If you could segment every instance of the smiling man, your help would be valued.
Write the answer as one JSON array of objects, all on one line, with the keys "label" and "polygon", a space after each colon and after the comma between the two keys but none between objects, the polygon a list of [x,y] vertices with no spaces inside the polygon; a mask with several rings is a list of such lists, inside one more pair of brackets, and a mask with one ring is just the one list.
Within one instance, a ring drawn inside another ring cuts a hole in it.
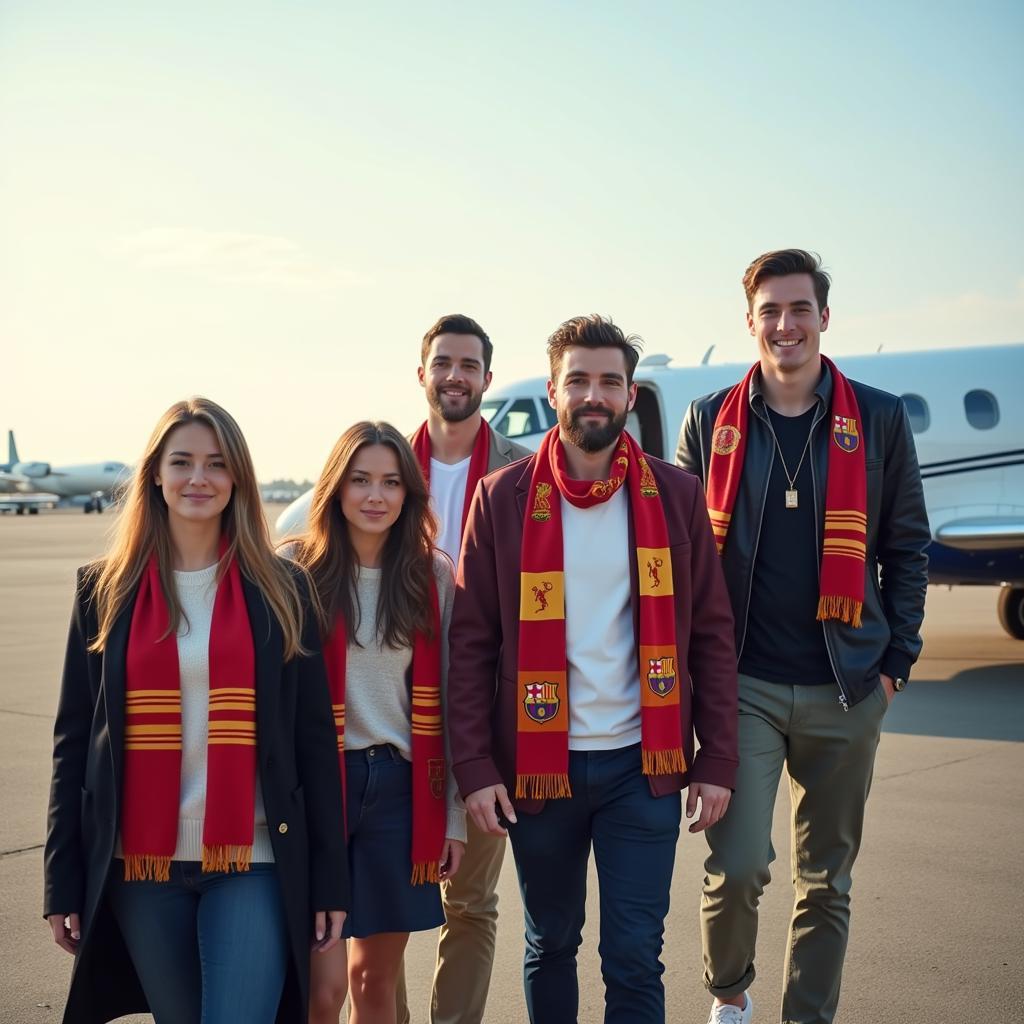
[{"label": "smiling man", "polygon": [[532,1024],[572,1024],[578,1017],[576,958],[584,918],[588,861],[593,848],[600,889],[600,948],[608,1024],[665,1021],[661,947],[681,815],[680,790],[688,786],[687,815],[701,811],[690,831],[702,830],[726,812],[736,765],[736,675],[731,614],[701,489],[695,478],[643,453],[623,428],[636,397],[637,342],[603,317],[569,319],[549,338],[549,401],[558,418],[536,455],[485,478],[475,495],[465,533],[451,632],[448,719],[456,778],[476,827],[497,837],[509,830],[526,914],[525,991]]},{"label": "smiling man", "polygon": [[738,385],[692,402],[681,430],[676,463],[702,477],[732,604],[739,657],[739,772],[729,816],[706,832],[710,848],[701,915],[706,985],[715,998],[708,1024],[749,1024],[759,897],[770,878],[772,812],[784,764],[790,777],[795,905],[790,927],[782,1008],[783,1022],[823,1024],[835,1016],[848,933],[851,872],[859,847],[882,717],[894,693],[902,689],[920,649],[930,535],[911,432],[902,400],[845,378],[820,352],[820,336],[829,326],[829,277],[814,254],[793,249],[766,253],[751,263],[744,276],[748,329],[758,344],[759,360]]},{"label": "smiling man", "polygon": [[[466,514],[479,480],[487,474],[531,453],[491,429],[480,414],[481,400],[491,381],[492,341],[477,322],[466,315],[456,314],[443,316],[424,334],[418,378],[427,395],[428,417],[410,440],[429,484],[432,505],[439,522],[438,546],[458,565]],[[446,920],[440,934],[429,1016],[430,1024],[478,1024],[483,1018],[493,962],[497,925],[497,885],[505,850],[504,840],[477,830],[469,822],[467,847],[457,876],[441,884]],[[398,991],[398,1022],[409,1022],[404,979]]]}]

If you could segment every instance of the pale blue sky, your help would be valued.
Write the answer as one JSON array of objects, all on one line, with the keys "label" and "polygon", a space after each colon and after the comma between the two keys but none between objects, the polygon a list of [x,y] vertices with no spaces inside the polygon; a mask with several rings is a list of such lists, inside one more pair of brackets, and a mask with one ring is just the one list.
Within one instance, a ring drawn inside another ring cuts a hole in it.
[{"label": "pale blue sky", "polygon": [[680,361],[694,361],[714,342],[717,359],[753,359],[739,279],[749,259],[767,248],[796,244],[820,250],[835,278],[827,346],[832,353],[1019,340],[1024,336],[1023,73],[1024,7],[1020,3],[796,4],[596,3],[436,4],[66,2],[0,2],[0,323],[4,357],[0,428],[16,428],[23,457],[61,461],[135,457],[162,408],[184,394],[203,392],[231,409],[247,433],[262,477],[315,475],[337,434],[354,419],[379,416],[411,429],[424,414],[415,374],[421,333],[442,312],[463,311],[478,318],[494,339],[496,384],[544,371],[544,339],[561,320],[581,312],[600,311]]}]

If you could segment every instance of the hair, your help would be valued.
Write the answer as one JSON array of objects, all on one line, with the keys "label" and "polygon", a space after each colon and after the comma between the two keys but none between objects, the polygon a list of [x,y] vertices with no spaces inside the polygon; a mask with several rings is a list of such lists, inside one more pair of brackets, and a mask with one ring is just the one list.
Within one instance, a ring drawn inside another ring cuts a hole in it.
[{"label": "hair", "polygon": [[341,435],[331,452],[313,492],[306,533],[282,542],[291,546],[291,556],[309,572],[318,598],[317,611],[321,634],[327,638],[340,611],[346,624],[348,642],[353,642],[362,615],[356,597],[358,561],[341,507],[340,491],[358,453],[366,446],[383,445],[395,452],[406,493],[403,507],[385,542],[382,561],[381,595],[376,612],[376,628],[384,643],[394,649],[411,646],[417,632],[433,635],[430,593],[433,577],[433,552],[437,526],[429,502],[429,488],[409,442],[389,423],[359,421]]},{"label": "hair", "polygon": [[170,616],[166,636],[177,630],[184,614],[172,578],[173,545],[168,524],[167,504],[155,479],[169,435],[181,425],[198,422],[212,429],[234,487],[221,519],[221,527],[228,544],[217,570],[217,581],[222,578],[233,558],[237,558],[241,573],[259,588],[282,628],[286,660],[304,653],[302,646],[303,611],[293,571],[274,553],[261,505],[257,479],[248,446],[236,421],[218,404],[199,396],[174,403],[159,419],[129,482],[108,555],[87,567],[87,575],[93,579],[99,629],[88,650],[98,652],[106,647],[113,625],[135,591],[152,554],[156,555],[162,590]]},{"label": "hair", "polygon": [[766,279],[797,274],[807,274],[811,276],[820,313],[827,307],[831,277],[823,268],[819,254],[800,249],[786,249],[767,252],[756,258],[747,268],[743,276],[742,281],[748,304],[748,310],[752,310],[754,295]]},{"label": "hair", "polygon": [[489,372],[493,353],[493,345],[488,335],[474,319],[462,314],[449,314],[441,317],[431,326],[423,338],[421,350],[421,364],[425,366],[431,345],[436,337],[448,333],[466,335],[474,335],[481,340],[483,352],[483,365],[484,373]]},{"label": "hair", "polygon": [[627,335],[609,319],[594,313],[588,316],[578,316],[563,322],[548,339],[547,348],[550,364],[551,379],[556,381],[566,349],[576,345],[592,349],[608,347],[618,348],[623,354],[626,365],[627,384],[632,384],[634,372],[639,360],[643,343],[641,338],[636,334]]}]

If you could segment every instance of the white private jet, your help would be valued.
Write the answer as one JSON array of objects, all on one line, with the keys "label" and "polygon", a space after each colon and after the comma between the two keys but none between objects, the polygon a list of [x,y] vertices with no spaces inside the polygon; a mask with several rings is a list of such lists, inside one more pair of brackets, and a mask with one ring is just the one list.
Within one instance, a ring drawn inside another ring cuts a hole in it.
[{"label": "white private jet", "polygon": [[[998,604],[1000,623],[1011,636],[1024,640],[1024,401],[1020,400],[1024,376],[1024,344],[868,354],[835,358],[837,365],[851,378],[901,396],[906,403],[915,437],[933,540],[928,552],[930,583],[949,585],[984,584],[1002,586]],[[642,358],[635,374],[639,394],[627,427],[648,453],[672,462],[683,418],[690,400],[738,382],[750,364],[710,364],[711,346],[700,365],[674,366],[669,355],[657,354]],[[535,449],[556,418],[546,398],[546,376],[516,381],[487,391],[480,409],[495,431]],[[282,512],[276,523],[280,536],[303,527],[311,495],[309,491]]]},{"label": "white private jet", "polygon": [[19,457],[13,431],[8,431],[8,462],[0,467],[0,492],[12,496],[4,499],[3,504],[19,512],[25,511],[34,512],[40,507],[48,507],[54,504],[81,504],[85,512],[102,512],[103,508],[113,500],[113,494],[117,487],[126,481],[130,468],[123,463],[114,461],[58,467],[47,463],[22,461]]},{"label": "white private jet", "polygon": [[[841,370],[851,378],[901,396],[906,403],[916,441],[933,541],[929,550],[929,579],[934,584],[1000,584],[999,617],[1004,629],[1015,638],[1024,640],[1024,400],[1024,344],[870,354],[834,358]],[[709,364],[710,348],[700,365],[674,366],[670,357],[659,353],[642,359],[635,374],[639,395],[628,427],[647,452],[672,462],[682,421],[690,400],[736,383],[750,364]],[[495,430],[533,449],[556,420],[546,398],[547,377],[537,377],[494,388],[485,395],[481,411]]]}]

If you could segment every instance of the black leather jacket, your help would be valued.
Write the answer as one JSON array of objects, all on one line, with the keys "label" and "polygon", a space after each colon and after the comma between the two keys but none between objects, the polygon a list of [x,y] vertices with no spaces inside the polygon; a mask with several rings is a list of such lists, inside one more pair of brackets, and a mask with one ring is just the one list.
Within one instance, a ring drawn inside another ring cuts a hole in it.
[{"label": "black leather jacket", "polygon": [[[866,697],[879,683],[879,673],[906,678],[921,649],[920,627],[923,619],[927,577],[927,547],[931,539],[917,459],[909,423],[902,399],[851,380],[860,411],[862,443],[866,445],[867,501],[867,547],[865,596],[861,629],[833,620],[822,622],[827,650],[839,685],[841,703],[846,708]],[[759,373],[751,381],[747,444],[742,477],[722,558],[735,619],[737,652],[741,654],[746,633],[750,593],[765,497],[775,453],[760,385]],[[729,388],[691,402],[680,433],[675,463],[706,481],[715,420]],[[819,408],[814,418],[811,462],[820,551],[830,436],[831,374],[827,367],[815,392]]]}]

